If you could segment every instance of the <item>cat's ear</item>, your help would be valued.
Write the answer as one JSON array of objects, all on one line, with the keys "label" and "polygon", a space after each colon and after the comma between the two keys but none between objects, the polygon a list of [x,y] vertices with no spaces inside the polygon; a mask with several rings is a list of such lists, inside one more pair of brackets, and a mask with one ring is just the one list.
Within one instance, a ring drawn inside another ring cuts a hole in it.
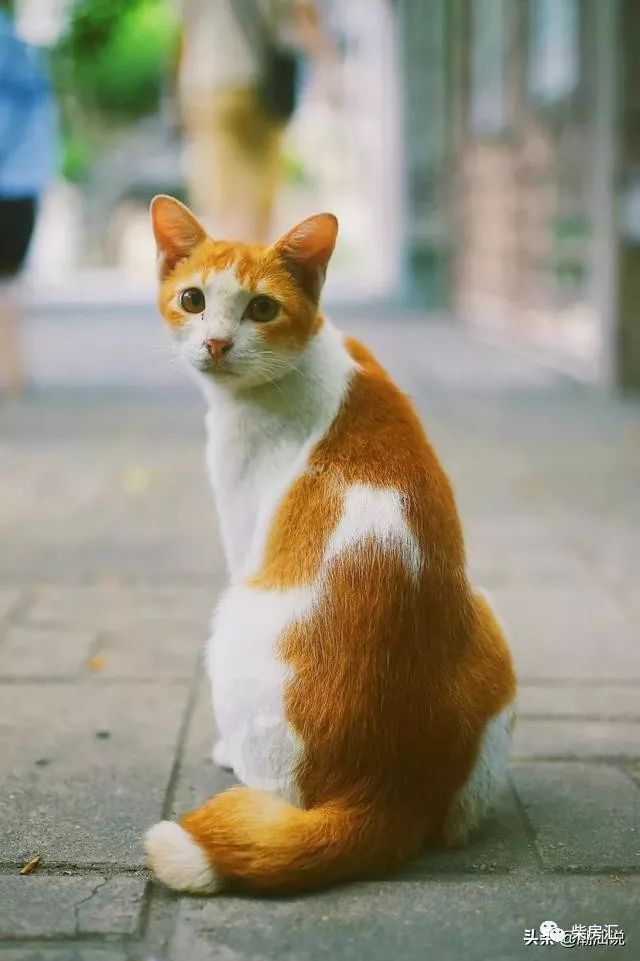
[{"label": "cat's ear", "polygon": [[158,270],[160,279],[164,279],[180,261],[189,256],[198,244],[206,238],[206,232],[187,207],[174,198],[164,195],[158,195],[153,198],[150,209],[153,230],[158,252]]},{"label": "cat's ear", "polygon": [[276,242],[275,249],[305,291],[314,301],[318,300],[325,277],[327,267],[335,246],[338,230],[338,222],[336,217],[329,213],[322,213],[308,218],[298,224]]}]

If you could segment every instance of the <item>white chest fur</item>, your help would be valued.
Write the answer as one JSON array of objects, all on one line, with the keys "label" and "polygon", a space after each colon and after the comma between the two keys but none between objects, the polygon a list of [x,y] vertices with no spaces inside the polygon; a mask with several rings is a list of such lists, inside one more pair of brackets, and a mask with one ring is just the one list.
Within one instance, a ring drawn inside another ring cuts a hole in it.
[{"label": "white chest fur", "polygon": [[277,504],[288,488],[305,468],[308,453],[327,430],[335,417],[345,394],[354,364],[344,348],[341,335],[330,324],[325,324],[306,350],[296,361],[296,370],[276,384],[271,383],[239,394],[205,381],[205,390],[210,406],[206,420],[208,433],[206,462],[215,497],[223,544],[232,581],[248,576],[261,559],[264,534]]},{"label": "white chest fur", "polygon": [[289,488],[306,469],[309,453],[334,420],[346,391],[354,365],[344,347],[339,333],[326,324],[297,362],[297,370],[276,385],[256,388],[241,397],[214,387],[205,388],[210,403],[206,460],[213,487],[231,582],[215,613],[207,660],[212,686],[214,709],[225,752],[238,777],[250,786],[274,790],[296,802],[293,777],[300,746],[286,721],[283,701],[288,672],[277,656],[277,644],[285,629],[307,611],[313,600],[308,591],[263,591],[247,586],[245,580],[260,568],[266,536],[276,507]]}]

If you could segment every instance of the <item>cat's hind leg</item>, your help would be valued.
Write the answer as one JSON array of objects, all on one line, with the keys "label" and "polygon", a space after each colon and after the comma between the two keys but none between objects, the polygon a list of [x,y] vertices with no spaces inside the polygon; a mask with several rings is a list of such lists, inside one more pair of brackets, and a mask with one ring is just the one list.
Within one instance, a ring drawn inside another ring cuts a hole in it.
[{"label": "cat's hind leg", "polygon": [[480,824],[490,811],[496,799],[506,782],[510,740],[515,718],[515,709],[512,702],[489,720],[483,733],[475,765],[469,778],[457,795],[448,814],[443,830],[442,841],[448,847],[462,847],[467,841],[470,833]]}]

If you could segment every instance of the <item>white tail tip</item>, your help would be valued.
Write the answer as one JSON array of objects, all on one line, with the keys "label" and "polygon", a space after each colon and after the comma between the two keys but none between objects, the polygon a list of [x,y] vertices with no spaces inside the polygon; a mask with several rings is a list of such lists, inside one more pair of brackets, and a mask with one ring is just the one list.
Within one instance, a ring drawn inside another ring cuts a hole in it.
[{"label": "white tail tip", "polygon": [[175,822],[161,821],[150,828],[145,837],[145,848],[149,865],[158,879],[172,889],[185,892],[213,894],[219,891],[222,887],[221,879],[207,858],[203,850],[185,829]]}]

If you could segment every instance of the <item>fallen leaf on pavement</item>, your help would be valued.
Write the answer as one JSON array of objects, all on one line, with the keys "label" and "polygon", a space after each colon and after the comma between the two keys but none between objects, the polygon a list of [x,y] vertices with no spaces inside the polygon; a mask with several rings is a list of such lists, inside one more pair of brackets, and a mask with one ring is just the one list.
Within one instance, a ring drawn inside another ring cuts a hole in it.
[{"label": "fallen leaf on pavement", "polygon": [[37,854],[33,858],[23,865],[23,866],[20,870],[20,875],[27,875],[31,873],[36,869],[39,864],[41,860],[41,855]]},{"label": "fallen leaf on pavement", "polygon": [[103,670],[106,665],[106,658],[101,655],[96,655],[87,660],[87,666],[90,671],[95,672],[99,672]]},{"label": "fallen leaf on pavement", "polygon": [[152,473],[149,469],[141,467],[134,467],[127,469],[124,473],[122,482],[125,492],[132,495],[138,495],[146,493],[152,483],[153,477]]}]

